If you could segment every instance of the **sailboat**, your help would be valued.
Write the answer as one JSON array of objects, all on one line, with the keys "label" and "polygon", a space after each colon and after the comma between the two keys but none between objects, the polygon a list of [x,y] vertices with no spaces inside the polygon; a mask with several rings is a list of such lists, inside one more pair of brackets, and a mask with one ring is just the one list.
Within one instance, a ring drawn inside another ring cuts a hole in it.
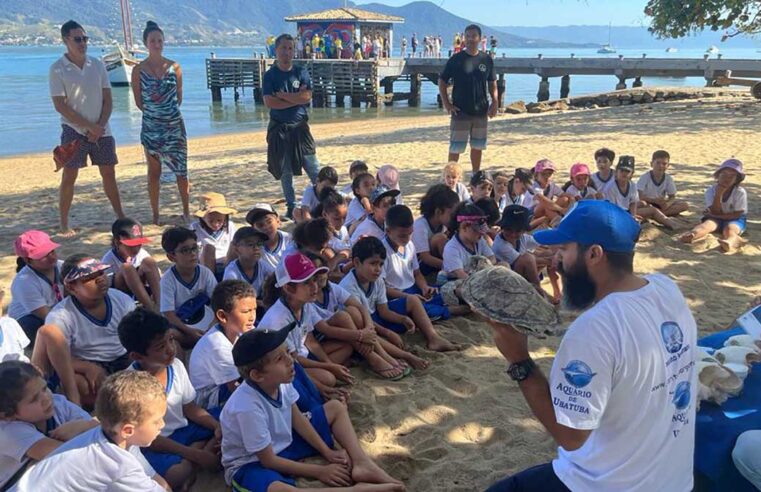
[{"label": "sailboat", "polygon": [[673,53],[678,51],[678,49],[673,47],[670,47],[666,48],[665,52],[669,53]]},{"label": "sailboat", "polygon": [[616,53],[616,49],[611,45],[611,35],[612,23],[610,23],[609,26],[609,30],[608,43],[605,44],[600,48],[597,51],[598,54],[612,54]]},{"label": "sailboat", "polygon": [[136,55],[145,53],[136,48],[132,32],[132,15],[129,0],[120,0],[120,5],[122,24],[124,47],[115,41],[113,51],[105,53],[101,58],[106,68],[112,86],[129,86],[131,79],[133,67],[137,65],[141,60]]}]

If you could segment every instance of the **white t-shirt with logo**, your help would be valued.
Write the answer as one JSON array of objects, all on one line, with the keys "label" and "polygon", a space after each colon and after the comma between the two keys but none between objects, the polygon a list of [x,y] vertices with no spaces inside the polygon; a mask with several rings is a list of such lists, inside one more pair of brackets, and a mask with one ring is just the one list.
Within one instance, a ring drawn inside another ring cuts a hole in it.
[{"label": "white t-shirt with logo", "polygon": [[278,399],[274,400],[257,388],[248,383],[243,383],[233,393],[223,408],[220,418],[222,430],[222,464],[225,469],[225,479],[228,484],[232,484],[232,478],[239,469],[246,464],[260,461],[255,454],[270,446],[275,454],[280,453],[292,443],[292,416],[293,406],[300,397],[292,384],[280,384]]},{"label": "white t-shirt with logo", "polygon": [[605,200],[616,205],[625,210],[628,211],[631,204],[635,204],[639,202],[639,197],[636,186],[630,181],[627,184],[627,189],[621,191],[615,179],[608,183],[602,191]]},{"label": "white t-shirt with logo", "polygon": [[572,323],[562,341],[550,371],[550,388],[557,422],[567,427],[591,431],[587,441],[576,451],[566,451],[560,446],[552,467],[560,480],[571,490],[593,490],[646,492],[655,491],[686,492],[692,490],[697,386],[696,353],[697,335],[696,324],[679,288],[666,276],[657,274],[645,277],[647,285],[634,291],[609,294]]},{"label": "white t-shirt with logo", "polygon": [[177,271],[174,265],[161,276],[160,287],[161,291],[160,296],[160,308],[162,312],[175,311],[187,301],[204,292],[210,299],[217,282],[212,272],[206,267],[202,265],[196,265],[193,279],[189,282],[185,282]]},{"label": "white t-shirt with logo", "polygon": [[328,282],[326,289],[319,290],[317,302],[310,303],[316,312],[319,320],[326,320],[333,316],[338,310],[343,310],[347,301],[352,297],[351,293],[341,286],[332,282]]},{"label": "white t-shirt with logo", "polygon": [[213,408],[219,406],[219,386],[238,380],[240,376],[233,359],[232,352],[233,346],[218,324],[207,331],[196,344],[191,353],[189,363],[189,376],[192,384],[196,391],[196,403],[204,408]]},{"label": "white t-shirt with logo", "polygon": [[[167,437],[177,430],[187,426],[188,421],[183,412],[183,406],[194,401],[196,397],[196,393],[183,363],[179,359],[175,358],[167,368],[167,381],[165,389],[167,400],[166,412],[164,416],[165,425],[161,431],[160,436]],[[128,367],[128,370],[140,370],[139,364],[135,362]]]},{"label": "white t-shirt with logo", "polygon": [[[722,213],[726,214],[741,211],[746,213],[748,209],[747,200],[747,191],[742,187],[736,185],[726,202],[722,197],[721,206]],[[705,196],[705,202],[706,208],[710,207],[713,203],[715,196],[717,185],[715,184],[706,189]]]},{"label": "white t-shirt with logo", "polygon": [[133,299],[117,289],[109,289],[104,300],[107,306],[105,318],[99,320],[90,315],[79,303],[74,296],[68,296],[51,310],[46,317],[45,323],[55,325],[61,330],[67,341],[73,357],[84,360],[107,362],[112,361],[124,355],[126,351],[119,340],[117,328],[119,323],[125,315],[134,310],[136,306]]},{"label": "white t-shirt with logo", "polygon": [[267,311],[255,329],[262,330],[278,331],[284,328],[294,321],[298,324],[289,334],[286,340],[288,351],[292,353],[295,352],[302,357],[308,357],[309,351],[305,344],[306,336],[314,330],[314,325],[322,319],[319,315],[312,303],[308,303],[303,306],[301,315],[301,319],[297,321],[291,309],[285,305],[283,298],[279,298]]},{"label": "white t-shirt with logo", "polygon": [[266,245],[262,245],[262,260],[269,264],[273,272],[284,255],[285,250],[289,247],[292,241],[291,236],[288,232],[278,231],[278,242],[272,250],[268,249]]},{"label": "white t-shirt with logo", "polygon": [[254,269],[253,277],[249,278],[244,272],[240,265],[239,260],[232,261],[226,266],[224,271],[223,280],[241,280],[250,284],[254,290],[257,298],[262,298],[262,290],[266,277],[275,271],[262,257],[257,263]]},{"label": "white t-shirt with logo", "polygon": [[101,427],[97,426],[64,443],[43,460],[36,464],[22,476],[14,490],[21,492],[61,492],[84,491],[133,492],[165,492],[164,488],[152,478],[157,474],[143,456],[139,447],[134,446],[124,449],[115,444],[106,437]]},{"label": "white t-shirt with logo", "polygon": [[[17,420],[0,420],[0,479],[0,489],[4,489],[5,484],[14,474],[28,463],[31,459],[26,454],[33,445],[46,437],[45,433],[39,431],[34,424]],[[91,420],[91,416],[77,405],[67,400],[63,395],[53,394],[53,416],[54,428],[68,422],[78,420]]]},{"label": "white t-shirt with logo", "polygon": [[29,362],[29,359],[25,356],[24,350],[30,343],[30,341],[17,321],[6,316],[0,317],[0,362],[15,360]]},{"label": "white t-shirt with logo", "polygon": [[[110,89],[111,85],[105,66],[101,60],[95,57],[87,56],[84,64],[81,69],[64,55],[51,65],[49,72],[49,91],[51,97],[64,96],[66,105],[86,120],[92,123],[98,123],[103,107],[103,89]],[[82,135],[86,135],[87,129],[76,125],[61,115],[61,123],[73,129]],[[106,123],[103,136],[111,136],[110,124]]]},{"label": "white t-shirt with logo", "polygon": [[191,223],[190,228],[195,231],[200,249],[206,246],[214,246],[215,250],[215,258],[217,263],[221,263],[225,262],[229,248],[237,228],[237,227],[232,221],[228,219],[227,226],[213,233],[209,233],[203,226],[200,219]]},{"label": "white t-shirt with logo", "polygon": [[495,257],[498,261],[505,262],[511,265],[524,253],[533,253],[540,245],[531,234],[522,234],[515,246],[503,238],[501,233],[495,237],[492,247]]},{"label": "white t-shirt with logo", "polygon": [[403,251],[398,251],[391,247],[388,237],[384,237],[382,241],[387,255],[381,275],[384,279],[387,286],[402,291],[411,287],[415,286],[415,279],[414,272],[420,268],[415,247],[412,241],[405,245]]},{"label": "white t-shirt with logo", "polygon": [[363,305],[371,314],[375,313],[377,305],[382,304],[388,304],[385,284],[382,276],[375,281],[369,284],[368,290],[363,289],[357,280],[354,269],[342,278],[339,285],[345,289]]},{"label": "white t-shirt with logo", "polygon": [[[29,265],[25,265],[16,275],[11,284],[11,301],[8,308],[8,316],[17,320],[44,306],[51,308],[58,302],[52,285],[48,278],[32,269]],[[63,297],[64,289],[63,282],[60,273],[63,261],[59,260],[55,268],[55,278],[59,293]]]},{"label": "white t-shirt with logo", "polygon": [[351,236],[351,243],[353,245],[363,237],[371,236],[380,239],[382,239],[386,231],[373,220],[372,215],[369,215],[358,224]]},{"label": "white t-shirt with logo", "polygon": [[476,245],[475,250],[469,250],[460,240],[457,233],[446,243],[443,253],[443,259],[442,272],[449,275],[456,270],[460,269],[464,270],[471,257],[475,255],[481,255],[488,258],[494,256],[494,252],[484,238],[480,238]]},{"label": "white t-shirt with logo", "polygon": [[671,175],[665,174],[660,183],[655,182],[652,172],[648,172],[639,177],[637,184],[638,191],[643,197],[652,198],[666,198],[669,196],[676,195],[677,191],[674,181]]}]

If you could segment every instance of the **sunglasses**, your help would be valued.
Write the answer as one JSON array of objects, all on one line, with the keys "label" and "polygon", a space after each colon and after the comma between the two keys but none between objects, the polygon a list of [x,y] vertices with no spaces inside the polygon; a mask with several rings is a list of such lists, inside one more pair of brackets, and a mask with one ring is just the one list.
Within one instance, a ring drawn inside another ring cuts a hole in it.
[{"label": "sunglasses", "polygon": [[75,42],[76,43],[86,43],[88,42],[90,38],[87,36],[70,36],[69,38]]},{"label": "sunglasses", "polygon": [[197,254],[200,248],[196,245],[193,246],[176,249],[175,252],[177,254],[188,255],[193,254]]}]

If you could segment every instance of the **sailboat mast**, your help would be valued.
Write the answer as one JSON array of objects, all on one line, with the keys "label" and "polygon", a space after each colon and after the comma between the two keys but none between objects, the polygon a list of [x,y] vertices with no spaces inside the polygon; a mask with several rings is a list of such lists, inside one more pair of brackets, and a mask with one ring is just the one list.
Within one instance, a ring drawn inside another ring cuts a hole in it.
[{"label": "sailboat mast", "polygon": [[132,31],[132,25],[131,10],[129,0],[120,0],[120,8],[121,12],[123,33],[125,48],[128,51],[132,50],[134,43]]}]

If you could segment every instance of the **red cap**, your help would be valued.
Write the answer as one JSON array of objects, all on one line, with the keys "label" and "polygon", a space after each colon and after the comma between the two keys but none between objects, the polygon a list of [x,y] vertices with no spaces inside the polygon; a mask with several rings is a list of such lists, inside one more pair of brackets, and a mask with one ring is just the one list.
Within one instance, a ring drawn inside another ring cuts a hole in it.
[{"label": "red cap", "polygon": [[591,174],[589,168],[586,164],[582,163],[576,163],[571,167],[570,174],[572,179],[579,175],[585,175],[589,176]]},{"label": "red cap", "polygon": [[325,267],[316,267],[312,261],[308,257],[301,253],[296,253],[285,257],[278,265],[276,269],[276,287],[282,287],[288,283],[302,283],[307,281],[316,274],[324,272],[328,272],[329,269]]},{"label": "red cap", "polygon": [[34,260],[38,260],[44,258],[52,251],[58,248],[60,244],[54,242],[50,239],[49,235],[44,232],[37,230],[31,230],[25,232],[18,237],[14,243],[15,254],[22,258],[29,258]]}]

